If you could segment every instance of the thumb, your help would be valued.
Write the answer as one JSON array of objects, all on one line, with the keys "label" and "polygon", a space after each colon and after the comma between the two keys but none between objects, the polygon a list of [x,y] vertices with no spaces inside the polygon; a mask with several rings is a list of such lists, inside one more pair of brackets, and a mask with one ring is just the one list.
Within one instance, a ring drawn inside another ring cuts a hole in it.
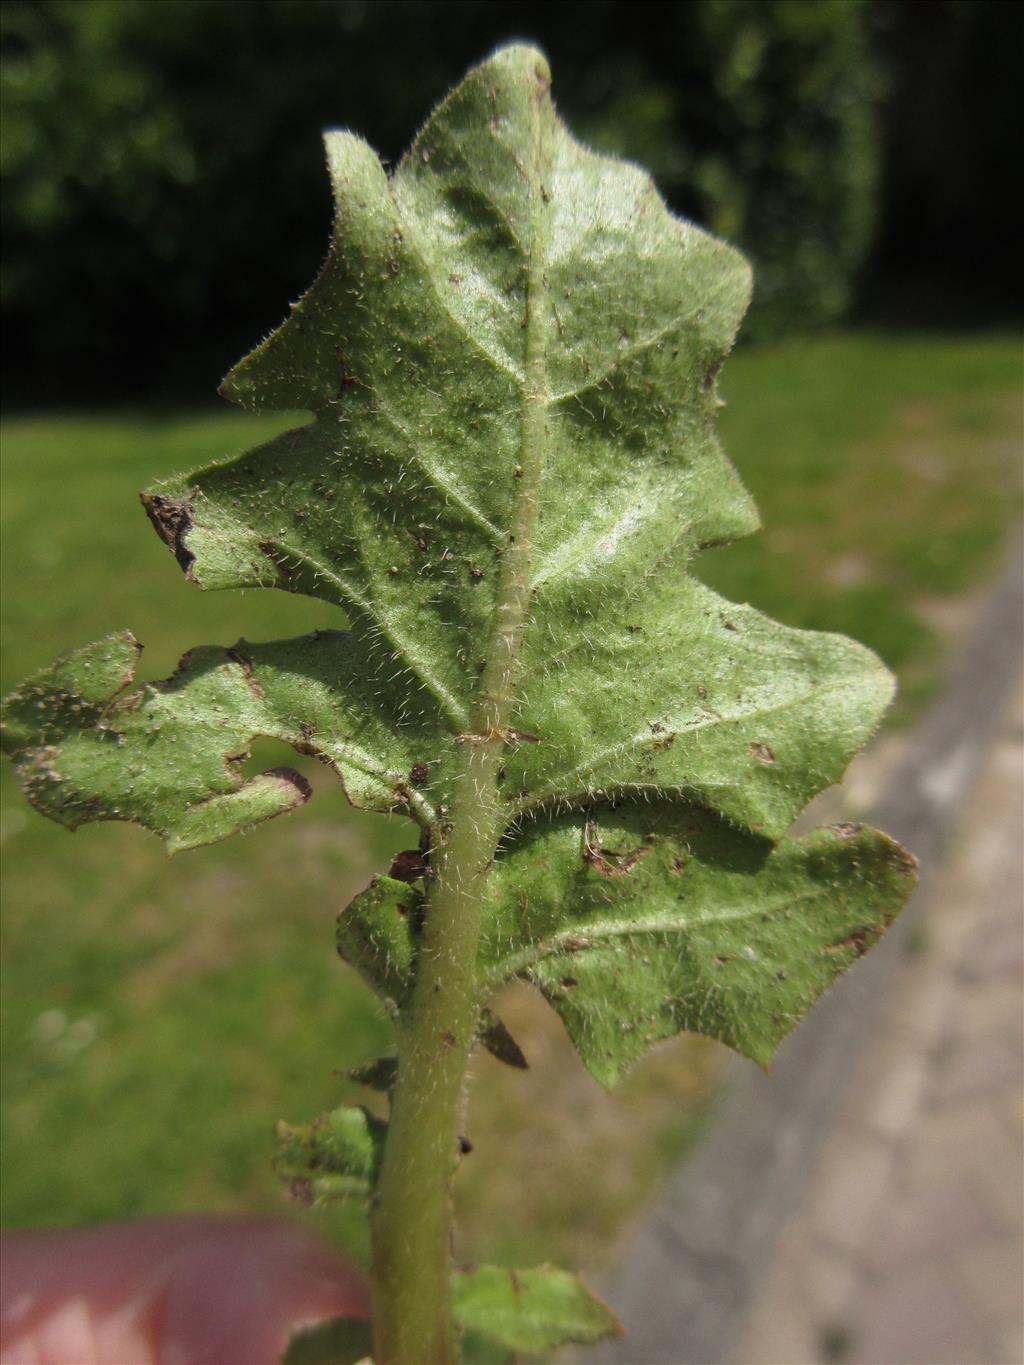
[{"label": "thumb", "polygon": [[3,1239],[3,1292],[0,1304],[0,1365],[277,1365],[295,1329],[335,1316],[367,1317],[368,1295],[361,1275],[322,1240],[301,1229],[275,1219],[181,1217],[52,1232],[9,1233]]}]

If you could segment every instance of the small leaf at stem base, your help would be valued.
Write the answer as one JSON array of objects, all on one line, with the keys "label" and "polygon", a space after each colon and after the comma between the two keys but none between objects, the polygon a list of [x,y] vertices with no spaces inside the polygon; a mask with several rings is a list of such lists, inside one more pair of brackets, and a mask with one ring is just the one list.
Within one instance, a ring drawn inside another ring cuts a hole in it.
[{"label": "small leaf at stem base", "polygon": [[465,1335],[467,1358],[470,1362],[473,1342],[485,1344],[491,1353],[494,1347],[528,1355],[546,1353],[566,1344],[592,1344],[605,1337],[622,1333],[622,1327],[614,1313],[588,1289],[579,1276],[549,1265],[523,1270],[486,1266],[455,1274],[452,1283],[453,1318]]}]

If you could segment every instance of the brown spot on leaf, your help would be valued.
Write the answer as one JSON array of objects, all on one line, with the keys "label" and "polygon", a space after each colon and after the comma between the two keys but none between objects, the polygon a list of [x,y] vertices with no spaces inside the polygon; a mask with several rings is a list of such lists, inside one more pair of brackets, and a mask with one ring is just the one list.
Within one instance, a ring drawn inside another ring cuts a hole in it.
[{"label": "brown spot on leaf", "polygon": [[428,869],[428,864],[422,852],[418,849],[400,851],[395,857],[389,870],[389,876],[393,879],[408,883],[412,883],[424,876]]},{"label": "brown spot on leaf", "polygon": [[685,869],[686,865],[686,860],[677,855],[671,859],[670,868],[671,875],[676,876],[681,876]]},{"label": "brown spot on leaf", "polygon": [[767,765],[771,765],[775,763],[775,757],[773,752],[767,744],[755,741],[749,745],[748,751],[752,757]]},{"label": "brown spot on leaf", "polygon": [[601,847],[598,841],[598,830],[595,822],[588,821],[585,832],[583,851],[583,860],[602,876],[615,877],[626,875],[650,852],[650,846],[641,846],[627,852],[617,852]]},{"label": "brown spot on leaf", "polygon": [[825,952],[836,952],[852,949],[858,957],[863,956],[881,935],[881,929],[871,926],[857,929],[843,939],[827,946]]},{"label": "brown spot on leaf", "polygon": [[197,488],[193,488],[187,498],[181,499],[158,494],[142,495],[143,504],[149,518],[157,533],[174,555],[182,571],[188,576],[196,556],[186,547],[185,540],[193,524],[192,515]]},{"label": "brown spot on leaf", "polygon": [[236,644],[226,650],[227,657],[239,665],[248,688],[256,700],[265,701],[266,697],[264,689],[255,676],[252,660],[241,651],[245,641],[241,640]]},{"label": "brown spot on leaf", "polygon": [[897,856],[902,873],[916,882],[919,872],[919,861],[915,855],[901,846],[897,846]]},{"label": "brown spot on leaf", "polygon": [[508,741],[518,743],[529,743],[534,744],[542,742],[540,737],[513,727],[509,727],[505,732]]},{"label": "brown spot on leaf", "polygon": [[294,770],[287,767],[278,767],[267,770],[262,776],[275,778],[288,784],[294,788],[296,795],[295,805],[303,804],[309,800],[313,794],[311,785],[305,777]]},{"label": "brown spot on leaf", "polygon": [[851,822],[841,822],[826,826],[841,839],[850,839],[856,837],[864,827],[862,824]]}]

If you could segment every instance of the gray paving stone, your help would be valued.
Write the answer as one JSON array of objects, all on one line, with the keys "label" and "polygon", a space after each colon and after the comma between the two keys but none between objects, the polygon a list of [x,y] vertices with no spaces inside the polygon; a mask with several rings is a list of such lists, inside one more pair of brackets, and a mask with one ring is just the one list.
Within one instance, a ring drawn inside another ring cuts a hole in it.
[{"label": "gray paving stone", "polygon": [[1000,1365],[1019,1365],[1024,1359],[1024,1333],[1016,1328],[1002,1334],[999,1338],[1000,1344],[998,1348]]},{"label": "gray paving stone", "polygon": [[808,1315],[804,1300],[781,1286],[776,1301],[778,1308],[759,1321],[756,1311],[749,1325],[750,1348],[745,1348],[733,1359],[733,1365],[819,1365],[821,1357],[821,1336],[812,1318]]},{"label": "gray paving stone", "polygon": [[956,1032],[958,1037],[966,1039],[997,1037],[1014,1047],[1019,1057],[1024,1055],[1024,997],[1019,980],[1009,977],[995,981],[988,981],[959,991],[956,1008]]},{"label": "gray paving stone", "polygon": [[852,1327],[851,1365],[1012,1365],[1001,1358],[997,1334],[992,1334],[956,1275],[949,1268],[926,1263],[889,1277],[881,1284],[865,1291]]},{"label": "gray paving stone", "polygon": [[958,997],[958,984],[953,973],[940,968],[927,954],[907,966],[902,974],[899,988],[892,991],[882,1010],[882,1026],[898,1034],[904,1034],[934,1047],[951,1036],[955,1021],[955,1008]]},{"label": "gray paving stone", "polygon": [[801,1267],[808,1300],[821,1327],[842,1321],[859,1285],[861,1267],[858,1261],[846,1252],[824,1244],[812,1243]]},{"label": "gray paving stone", "polygon": [[909,1262],[945,1259],[959,1246],[977,1241],[992,1242],[1003,1230],[1002,1222],[994,1218],[967,1182],[947,1178],[933,1189],[899,1192],[879,1213],[871,1231],[867,1265],[873,1273],[884,1275],[897,1270]]},{"label": "gray paving stone", "polygon": [[[1024,1250],[1019,1239],[991,1238],[965,1246],[955,1257],[957,1268],[979,1313],[990,1323],[1005,1324],[1005,1334],[1021,1333],[1022,1298],[1024,1294]],[[1024,1358],[1009,1356],[1008,1361]]]},{"label": "gray paving stone", "polygon": [[872,818],[923,858],[924,952],[909,957],[898,930],[864,960],[782,1048],[771,1080],[737,1069],[732,1095],[605,1289],[634,1336],[598,1349],[592,1360],[623,1365],[793,1365],[835,1359],[847,1333],[850,1365],[1020,1365],[1008,1285],[1020,1236],[1020,1068],[1011,1076],[1013,1014],[1005,993],[1020,913],[1020,733],[1006,727],[1005,698],[1020,668],[1023,577],[1017,565],[994,594],[938,705],[906,749]]},{"label": "gray paving stone", "polygon": [[884,1138],[896,1140],[903,1136],[915,1120],[923,1103],[930,1075],[930,1051],[924,1044],[894,1039],[889,1047],[873,1048],[867,1063],[867,1074],[862,1076],[857,1085],[858,1094],[857,1114],[862,1125]]},{"label": "gray paving stone", "polygon": [[962,968],[963,974],[968,980],[987,981],[994,977],[1011,976],[1019,980],[1024,963],[1024,943],[1019,920],[1008,922],[1004,920],[983,927],[967,941]]},{"label": "gray paving stone", "polygon": [[1000,1098],[997,1103],[998,1112],[1004,1123],[1006,1130],[1015,1142],[1019,1141],[1021,1135],[1024,1131],[1024,1084],[1012,1088]]},{"label": "gray paving stone", "polygon": [[987,1036],[982,1038],[958,1040],[938,1065],[928,1094],[932,1102],[941,1105],[993,1094],[1018,1082],[1021,1075],[1021,1056],[1017,1039]]},{"label": "gray paving stone", "polygon": [[[829,1358],[825,1346],[850,1346],[844,1360],[863,1365],[1022,1365],[1022,1233],[1022,1005],[1011,948],[1019,942],[1020,828],[1006,784],[1019,785],[1020,744],[1015,768],[1005,763],[1005,746],[996,750],[961,842],[931,908],[926,952],[895,974],[878,1030],[855,1074],[791,1235],[785,1239],[785,1274],[768,1276],[736,1359],[754,1365],[759,1347],[818,1338],[819,1362]],[[816,1232],[824,1215],[830,1227],[847,1219],[859,1178],[863,1205],[875,1214],[846,1226],[839,1289],[830,1298],[815,1287],[830,1280],[828,1263],[820,1275],[821,1245]],[[873,1175],[863,1154],[865,1133],[889,1142],[868,1150],[889,1152],[888,1176]],[[976,840],[970,831],[981,820],[985,837]]]},{"label": "gray paving stone", "polygon": [[877,1209],[885,1198],[893,1175],[893,1154],[889,1144],[865,1132],[839,1132],[829,1144],[812,1186],[810,1208],[815,1232],[829,1243],[851,1253],[862,1248]]}]

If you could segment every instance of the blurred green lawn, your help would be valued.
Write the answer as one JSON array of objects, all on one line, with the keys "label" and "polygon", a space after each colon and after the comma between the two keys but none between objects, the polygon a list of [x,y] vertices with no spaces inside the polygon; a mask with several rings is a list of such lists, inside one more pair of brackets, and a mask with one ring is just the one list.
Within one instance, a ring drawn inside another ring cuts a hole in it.
[{"label": "blurred green lawn", "polygon": [[[269,1170],[270,1128],[277,1117],[303,1121],[354,1093],[333,1072],[367,1059],[387,1042],[389,1027],[376,1002],[333,953],[333,919],[348,897],[409,838],[401,822],[352,813],[325,772],[300,760],[317,793],[303,810],[238,839],[167,862],[155,838],[133,827],[86,827],[73,838],[31,812],[4,771],[3,1154],[2,1219],[10,1225],[61,1223],[174,1210],[281,1208],[282,1194]],[[844,630],[874,646],[901,676],[896,722],[911,720],[941,675],[942,639],[932,631],[938,605],[981,584],[998,568],[1008,532],[1019,518],[1019,340],[1013,337],[851,333],[742,350],[722,374],[724,442],[760,505],[767,532],[702,559],[699,572],[716,588],[792,624]],[[329,606],[270,592],[201,594],[187,585],[146,522],[134,494],[154,479],[235,453],[291,424],[287,419],[256,419],[228,411],[198,416],[100,414],[11,418],[4,426],[4,689],[63,650],[128,625],[146,645],[143,676],[163,677],[191,644],[293,635],[340,619]],[[619,1099],[605,1100],[580,1076],[548,1017],[513,999],[512,1013],[540,1053],[542,1085],[482,1063],[468,1123],[478,1150],[469,1160],[470,1250],[569,1259],[582,1247],[592,1259],[691,1133],[712,1086],[709,1048],[683,1043],[640,1065]],[[357,1255],[366,1250],[359,1220],[345,1211],[327,1214],[328,1230]],[[256,771],[283,759],[263,743],[252,759]]]}]

